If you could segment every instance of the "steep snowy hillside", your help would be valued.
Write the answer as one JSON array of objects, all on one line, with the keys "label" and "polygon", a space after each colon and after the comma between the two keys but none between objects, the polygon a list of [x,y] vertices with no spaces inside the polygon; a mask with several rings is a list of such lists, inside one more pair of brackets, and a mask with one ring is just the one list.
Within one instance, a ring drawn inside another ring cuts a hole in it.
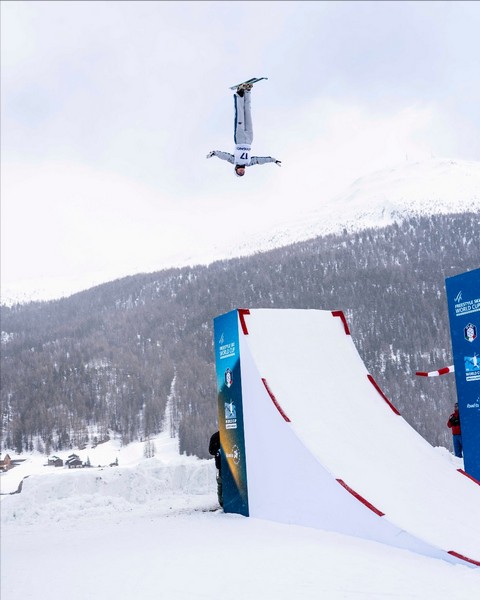
[{"label": "steep snowy hillside", "polygon": [[432,159],[416,163],[409,163],[393,168],[380,171],[358,179],[343,193],[326,201],[322,200],[317,209],[299,217],[297,221],[284,223],[271,230],[244,241],[231,253],[232,256],[267,250],[331,233],[338,233],[345,229],[350,232],[357,231],[371,227],[384,227],[407,216],[458,213],[476,211],[480,212],[480,162],[439,159]]},{"label": "steep snowy hillside", "polygon": [[[267,219],[261,211],[248,213],[248,221],[242,220],[228,228],[228,240],[216,234],[215,218],[206,211],[199,219],[194,240],[180,248],[173,246],[161,257],[153,251],[144,256],[139,247],[128,264],[122,264],[121,268],[84,273],[71,272],[68,277],[50,279],[42,274],[38,279],[12,282],[2,281],[1,302],[5,305],[60,298],[112,280],[142,272],[153,272],[168,268],[210,264],[217,260],[246,256],[331,233],[361,230],[370,227],[386,226],[405,217],[420,214],[438,214],[480,211],[480,162],[442,159],[433,159],[423,162],[409,163],[360,178],[338,196],[328,198],[322,189],[318,189],[318,205],[315,210],[305,213],[295,213],[295,198],[278,197],[280,203],[292,202],[294,208],[283,212],[291,216],[283,218],[272,212]],[[179,235],[183,230],[183,214],[177,224]],[[306,194],[299,185],[298,195]]]}]

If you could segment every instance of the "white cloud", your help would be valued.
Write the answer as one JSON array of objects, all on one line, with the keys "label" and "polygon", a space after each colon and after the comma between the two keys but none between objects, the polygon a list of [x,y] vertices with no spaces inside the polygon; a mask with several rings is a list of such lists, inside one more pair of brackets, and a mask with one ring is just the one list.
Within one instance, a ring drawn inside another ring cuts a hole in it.
[{"label": "white cloud", "polygon": [[2,179],[2,279],[6,285],[27,280],[37,281],[40,276],[55,279],[81,278],[87,285],[141,271],[149,271],[181,263],[191,256],[202,262],[221,255],[221,251],[289,219],[293,221],[347,188],[352,181],[370,172],[404,162],[429,158],[431,154],[429,133],[436,123],[435,111],[428,107],[411,107],[392,115],[376,116],[361,108],[321,99],[305,105],[281,136],[275,127],[258,145],[262,150],[269,146],[276,151],[271,153],[284,161],[282,169],[270,164],[251,168],[244,180],[235,179],[231,165],[217,159],[206,161],[203,154],[179,170],[182,185],[198,183],[197,192],[180,194],[151,187],[131,177],[77,163],[52,161],[41,163],[4,164]]},{"label": "white cloud", "polygon": [[[374,114],[364,107],[335,102],[328,99],[317,99],[303,107],[294,120],[288,123],[288,129],[283,129],[282,136],[273,141],[273,134],[269,136],[268,144],[283,147],[278,156],[284,160],[284,173],[268,182],[274,187],[276,197],[295,198],[295,205],[305,209],[316,206],[333,195],[342,191],[355,179],[371,172],[405,162],[430,158],[435,149],[435,139],[439,127],[438,116],[434,108],[427,106],[409,107],[391,114]],[[287,212],[292,212],[286,204],[280,208]]]},{"label": "white cloud", "polygon": [[178,227],[179,219],[174,208],[151,189],[114,173],[110,173],[71,163],[52,162],[40,164],[9,165],[4,167],[2,179],[2,278],[7,281],[45,276],[67,277],[102,270],[114,274],[127,273],[145,262],[153,261],[178,248],[181,231]]},{"label": "white cloud", "polygon": [[[214,244],[221,246],[308,210],[347,187],[356,178],[389,165],[442,155],[477,160],[480,142],[478,112],[479,79],[473,69],[479,43],[473,23],[480,12],[477,3],[273,2],[11,2],[2,4],[2,279],[7,280],[101,273],[124,274],[142,268],[155,269],[177,252],[195,254],[201,261]],[[204,160],[209,149],[233,149],[233,104],[228,86],[252,74],[269,76],[254,91],[254,155],[272,155],[284,161],[282,169],[270,165],[254,167],[243,181],[233,177],[231,166],[216,159]]]}]

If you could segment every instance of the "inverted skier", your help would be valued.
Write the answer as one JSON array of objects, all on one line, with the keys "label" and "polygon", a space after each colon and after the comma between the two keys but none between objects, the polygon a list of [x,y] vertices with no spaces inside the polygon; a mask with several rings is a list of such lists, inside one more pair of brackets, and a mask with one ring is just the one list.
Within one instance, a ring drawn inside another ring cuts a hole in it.
[{"label": "inverted skier", "polygon": [[253,131],[251,111],[251,90],[254,85],[247,83],[239,85],[234,94],[235,122],[234,136],[235,150],[234,154],[216,150],[208,153],[207,158],[215,156],[234,165],[235,174],[240,177],[244,176],[247,167],[259,164],[263,164],[274,162],[277,166],[281,166],[281,161],[271,157],[261,157],[251,156],[251,147],[253,140]]}]

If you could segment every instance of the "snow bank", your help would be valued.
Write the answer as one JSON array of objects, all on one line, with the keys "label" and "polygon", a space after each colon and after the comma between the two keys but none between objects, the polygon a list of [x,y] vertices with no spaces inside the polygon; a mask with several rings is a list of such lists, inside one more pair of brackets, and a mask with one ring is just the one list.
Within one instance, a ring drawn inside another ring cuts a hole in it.
[{"label": "snow bank", "polygon": [[139,509],[157,512],[167,512],[173,496],[182,496],[184,500],[183,505],[193,507],[215,504],[215,469],[213,461],[202,461],[198,460],[183,464],[167,465],[152,457],[136,468],[130,467],[93,468],[78,470],[63,470],[59,473],[32,475],[24,480],[21,493],[2,497],[1,523],[12,522],[20,522],[24,525],[41,522],[77,520],[88,515],[101,517],[103,512],[131,512]]},{"label": "snow bank", "polygon": [[[92,464],[106,463],[111,464],[118,458],[120,466],[107,466],[73,469],[45,466],[46,460],[43,455],[31,455],[17,467],[2,475],[1,522],[24,525],[57,522],[74,522],[87,516],[101,519],[113,512],[155,513],[167,514],[175,504],[176,510],[211,508],[216,506],[216,489],[214,461],[178,455],[177,450],[178,445],[175,440],[170,441],[164,436],[160,436],[153,441],[159,455],[148,459],[143,458],[143,443],[139,442],[121,448],[116,440],[77,453],[84,462],[88,456]],[[18,489],[21,481],[21,493],[12,493]],[[129,466],[122,466],[123,461]]]}]

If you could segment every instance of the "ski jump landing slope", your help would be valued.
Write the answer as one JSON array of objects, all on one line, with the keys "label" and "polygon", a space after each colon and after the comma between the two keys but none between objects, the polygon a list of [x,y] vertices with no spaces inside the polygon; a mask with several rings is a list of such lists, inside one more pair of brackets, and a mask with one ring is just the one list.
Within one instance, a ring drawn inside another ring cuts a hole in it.
[{"label": "ski jump landing slope", "polygon": [[[238,357],[234,377],[241,379],[241,410],[236,411],[222,399],[219,403],[219,422],[222,448],[225,458],[223,463],[225,512],[241,512],[252,517],[319,528],[373,540],[464,565],[480,567],[480,485],[451,464],[407,423],[385,396],[365,367],[354,345],[342,311],[262,309],[239,309],[215,319],[215,335],[227,346],[221,319],[234,313],[238,328]],[[228,475],[234,471],[242,450],[244,463],[245,511],[237,510],[229,504]],[[240,433],[244,446],[232,451],[233,436]],[[224,365],[217,355],[217,379],[223,377]],[[242,418],[236,432],[228,428],[237,427],[235,419],[223,419],[224,403],[226,416]]]}]

